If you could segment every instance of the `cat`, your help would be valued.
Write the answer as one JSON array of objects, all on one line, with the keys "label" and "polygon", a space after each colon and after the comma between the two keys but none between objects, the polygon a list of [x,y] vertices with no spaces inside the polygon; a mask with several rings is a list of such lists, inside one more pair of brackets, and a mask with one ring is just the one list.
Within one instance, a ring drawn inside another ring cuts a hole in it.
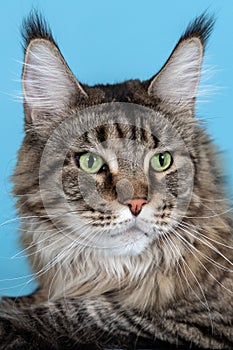
[{"label": "cat", "polygon": [[3,297],[0,306],[0,349],[97,349],[174,348],[233,349],[233,299],[232,258],[233,236],[229,202],[225,193],[221,165],[216,148],[195,114],[195,105],[205,46],[215,20],[206,14],[199,15],[186,29],[165,64],[155,76],[145,81],[131,80],[115,84],[89,86],[78,82],[69,68],[59,49],[45,20],[40,14],[33,12],[23,21],[23,32],[25,55],[22,79],[24,97],[25,137],[18,154],[18,160],[13,177],[18,213],[22,220],[21,241],[24,251],[27,255],[39,286],[33,294],[16,298]]}]

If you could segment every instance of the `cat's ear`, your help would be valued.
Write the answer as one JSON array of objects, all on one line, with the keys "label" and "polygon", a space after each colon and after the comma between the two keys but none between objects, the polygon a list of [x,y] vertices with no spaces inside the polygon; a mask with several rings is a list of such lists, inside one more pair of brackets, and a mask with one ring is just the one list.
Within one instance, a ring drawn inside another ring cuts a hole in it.
[{"label": "cat's ear", "polygon": [[212,18],[208,18],[204,15],[200,15],[194,22],[190,24],[186,31],[179,41],[166,63],[156,76],[152,79],[148,89],[148,93],[156,98],[169,103],[176,107],[181,107],[186,106],[189,108],[193,108],[195,102],[201,71],[204,49],[206,42],[212,28],[214,22]]},{"label": "cat's ear", "polygon": [[181,103],[191,105],[194,103],[197,91],[202,63],[203,49],[200,41],[197,37],[193,39],[185,40],[176,48],[163,68],[154,78],[149,86],[148,93],[161,100],[177,105]]},{"label": "cat's ear", "polygon": [[86,99],[87,95],[72,73],[51,36],[42,25],[40,17],[30,18],[30,23],[27,22],[28,33],[26,38],[28,42],[25,51],[25,58],[22,79],[25,107],[25,116],[27,121],[37,124],[42,124],[45,117],[54,118],[59,115],[67,114],[79,103]]}]

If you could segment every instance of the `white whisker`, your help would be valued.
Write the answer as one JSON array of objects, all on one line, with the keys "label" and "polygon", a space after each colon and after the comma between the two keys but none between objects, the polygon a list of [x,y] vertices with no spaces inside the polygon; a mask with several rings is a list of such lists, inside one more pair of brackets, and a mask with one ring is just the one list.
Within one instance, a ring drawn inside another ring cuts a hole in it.
[{"label": "white whisker", "polygon": [[227,291],[233,294],[233,291],[232,291],[226,287],[220,282],[216,279],[216,278],[206,267],[197,256],[193,251],[193,250],[195,251],[202,256],[202,252],[201,252],[197,249],[186,239],[175,230],[172,227],[172,232],[178,237],[179,237],[186,246],[187,248],[191,253],[204,269],[211,277],[216,282]]}]

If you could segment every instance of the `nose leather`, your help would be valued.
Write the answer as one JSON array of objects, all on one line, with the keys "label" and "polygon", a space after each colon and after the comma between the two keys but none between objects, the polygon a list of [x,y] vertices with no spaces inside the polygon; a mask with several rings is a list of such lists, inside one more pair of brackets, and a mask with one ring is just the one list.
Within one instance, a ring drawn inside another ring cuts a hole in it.
[{"label": "nose leather", "polygon": [[122,203],[128,206],[132,214],[135,216],[139,215],[142,209],[142,206],[147,203],[147,199],[143,198],[134,198],[123,201],[125,202]]}]

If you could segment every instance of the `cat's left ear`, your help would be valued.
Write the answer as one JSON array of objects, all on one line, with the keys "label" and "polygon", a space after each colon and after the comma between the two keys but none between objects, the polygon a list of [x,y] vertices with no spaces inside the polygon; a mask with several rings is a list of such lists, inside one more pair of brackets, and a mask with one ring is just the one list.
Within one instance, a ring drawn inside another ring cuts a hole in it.
[{"label": "cat's left ear", "polygon": [[165,64],[156,76],[152,78],[151,82],[148,89],[149,94],[162,101],[167,102],[176,108],[184,107],[193,108],[195,102],[201,71],[205,44],[213,25],[213,19],[209,19],[204,14],[196,19],[193,23],[190,24],[185,33],[181,38],[169,58]]}]

